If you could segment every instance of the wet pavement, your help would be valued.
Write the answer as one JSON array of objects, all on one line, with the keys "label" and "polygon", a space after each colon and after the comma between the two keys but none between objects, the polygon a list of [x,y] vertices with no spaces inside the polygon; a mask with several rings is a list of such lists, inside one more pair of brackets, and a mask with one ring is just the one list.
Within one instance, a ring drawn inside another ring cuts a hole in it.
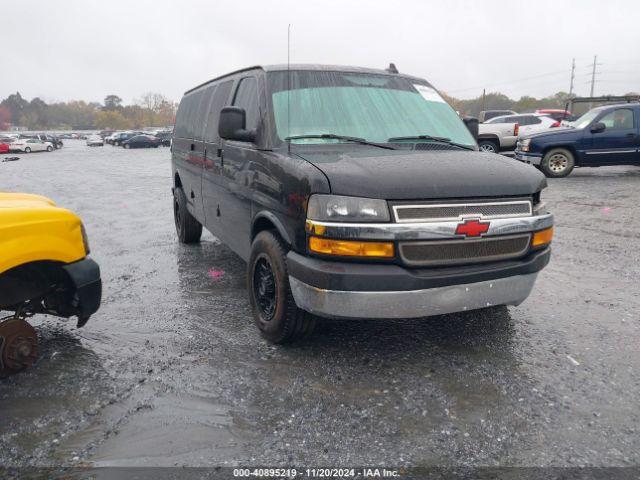
[{"label": "wet pavement", "polygon": [[249,314],[243,262],[207,232],[199,246],[178,245],[171,211],[169,149],[129,150],[108,146],[91,148],[71,139],[60,152],[22,155],[19,161],[0,164],[0,189],[40,193],[79,213],[87,226],[94,258],[101,266],[104,284],[103,308],[80,330],[73,322],[41,317],[34,321],[41,339],[41,358],[31,370],[0,382],[0,466],[141,466],[284,465],[327,466],[398,465],[619,466],[640,464],[640,174],[638,166],[578,169],[567,179],[552,180],[543,196],[557,220],[552,262],[540,275],[531,297],[520,306],[422,319],[382,321],[323,321],[315,336],[291,347],[271,346],[260,338]]}]

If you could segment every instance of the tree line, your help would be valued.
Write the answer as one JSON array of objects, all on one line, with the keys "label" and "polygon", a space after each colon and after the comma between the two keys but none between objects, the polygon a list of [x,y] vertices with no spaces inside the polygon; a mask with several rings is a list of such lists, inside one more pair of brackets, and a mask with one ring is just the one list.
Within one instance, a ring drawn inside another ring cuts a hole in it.
[{"label": "tree line", "polygon": [[24,98],[18,92],[9,96],[0,102],[0,130],[6,130],[13,126],[25,127],[30,130],[105,129],[126,130],[154,126],[160,127],[173,125],[177,108],[177,104],[158,93],[151,92],[144,95],[132,105],[123,105],[122,99],[116,95],[108,95],[104,100],[104,104],[74,100],[66,102],[47,103],[38,97],[28,100]]},{"label": "tree line", "polygon": [[[116,95],[109,95],[104,99],[104,103],[77,101],[61,102],[48,104],[36,97],[29,101],[25,99],[18,93],[10,95],[0,103],[0,130],[7,130],[11,124],[25,127],[31,130],[62,129],[113,129],[120,130],[141,128],[147,126],[169,126],[174,124],[177,104],[160,94],[151,92],[144,95],[132,105],[123,105],[121,98]],[[498,92],[493,92],[470,99],[459,99],[443,94],[449,103],[463,116],[477,116],[481,110],[512,110],[518,112],[530,112],[540,108],[564,108],[571,96],[566,92],[560,92],[544,98],[537,98],[530,96],[524,96],[516,100]],[[577,114],[585,113],[586,105],[580,105],[580,110],[572,113]]]}]

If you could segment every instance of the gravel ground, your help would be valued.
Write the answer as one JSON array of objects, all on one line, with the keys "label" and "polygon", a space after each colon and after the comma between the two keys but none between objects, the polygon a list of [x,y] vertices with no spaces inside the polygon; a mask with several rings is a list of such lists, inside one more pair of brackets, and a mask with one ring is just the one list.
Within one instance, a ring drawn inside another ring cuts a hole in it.
[{"label": "gravel ground", "polygon": [[[294,346],[276,347],[263,342],[252,323],[247,300],[243,262],[207,232],[199,246],[178,245],[171,212],[169,149],[127,151],[116,147],[89,148],[81,141],[67,141],[62,151],[22,156],[19,162],[0,163],[0,188],[44,194],[81,215],[88,229],[94,258],[101,265],[104,284],[103,307],[82,330],[73,323],[45,317],[34,320],[41,338],[41,358],[31,370],[0,382],[0,466],[146,466],[293,465],[623,466],[640,464],[640,316],[640,193],[640,167],[579,168],[567,179],[552,180],[543,197],[556,217],[557,225],[552,262],[540,275],[532,296],[520,306],[422,319],[391,321],[325,321],[313,338]],[[219,279],[207,275],[211,267],[225,272]]]}]

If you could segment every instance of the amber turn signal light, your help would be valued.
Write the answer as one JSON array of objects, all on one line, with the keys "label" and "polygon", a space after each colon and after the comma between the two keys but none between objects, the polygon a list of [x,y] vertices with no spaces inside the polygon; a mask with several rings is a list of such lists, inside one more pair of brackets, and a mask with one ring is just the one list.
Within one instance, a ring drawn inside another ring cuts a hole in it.
[{"label": "amber turn signal light", "polygon": [[335,240],[316,237],[309,237],[309,247],[312,252],[328,255],[366,257],[390,258],[394,256],[394,247],[392,242],[365,242],[353,241]]},{"label": "amber turn signal light", "polygon": [[535,247],[542,246],[551,243],[553,235],[553,227],[551,227],[534,233],[532,241],[532,246]]}]

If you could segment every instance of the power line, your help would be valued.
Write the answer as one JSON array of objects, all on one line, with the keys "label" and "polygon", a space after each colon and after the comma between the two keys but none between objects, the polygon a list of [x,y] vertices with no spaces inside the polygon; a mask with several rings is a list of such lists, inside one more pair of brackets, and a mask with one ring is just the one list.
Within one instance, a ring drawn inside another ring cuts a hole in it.
[{"label": "power line", "polygon": [[545,73],[538,75],[526,77],[518,79],[510,80],[498,83],[486,85],[481,85],[459,89],[451,90],[447,93],[453,93],[484,88],[492,88],[498,86],[506,85],[516,83],[525,82],[534,79],[546,77],[555,75],[566,74],[566,70],[561,70],[563,71],[558,71]]}]

